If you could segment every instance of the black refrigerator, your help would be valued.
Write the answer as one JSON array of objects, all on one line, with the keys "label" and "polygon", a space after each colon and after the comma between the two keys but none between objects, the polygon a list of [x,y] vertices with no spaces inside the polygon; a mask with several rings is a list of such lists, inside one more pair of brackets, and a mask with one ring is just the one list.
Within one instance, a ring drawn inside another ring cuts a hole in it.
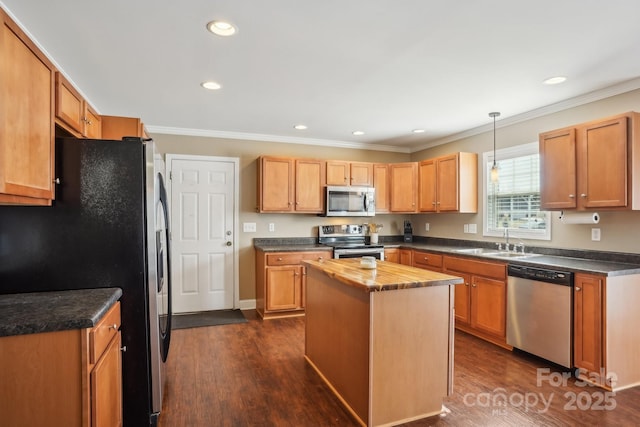
[{"label": "black refrigerator", "polygon": [[169,227],[166,193],[160,168],[153,165],[157,162],[153,140],[127,138],[117,141],[59,138],[56,142],[56,198],[51,207],[21,206],[0,206],[0,294],[89,288],[118,287],[122,289],[121,314],[123,389],[123,420],[126,427],[156,426],[161,408],[164,377],[163,368],[167,358],[171,331],[171,311]]}]

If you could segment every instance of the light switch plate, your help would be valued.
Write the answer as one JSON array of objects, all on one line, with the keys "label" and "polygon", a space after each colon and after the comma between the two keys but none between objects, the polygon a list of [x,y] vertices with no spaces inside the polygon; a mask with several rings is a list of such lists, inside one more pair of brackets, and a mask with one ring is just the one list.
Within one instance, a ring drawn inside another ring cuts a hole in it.
[{"label": "light switch plate", "polygon": [[256,227],[256,223],[243,223],[243,232],[255,232],[257,231]]},{"label": "light switch plate", "polygon": [[591,231],[591,240],[594,241],[600,241],[601,239],[601,230],[598,228],[592,228]]},{"label": "light switch plate", "polygon": [[269,232],[274,232],[275,230],[275,223],[269,223],[268,228]]},{"label": "light switch plate", "polygon": [[425,231],[429,231],[430,229],[430,223],[425,223]]}]

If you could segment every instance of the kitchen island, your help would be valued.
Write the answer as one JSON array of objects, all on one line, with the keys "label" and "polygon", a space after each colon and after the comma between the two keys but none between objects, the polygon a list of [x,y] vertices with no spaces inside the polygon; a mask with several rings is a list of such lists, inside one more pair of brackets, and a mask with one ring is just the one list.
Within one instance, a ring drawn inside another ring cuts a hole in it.
[{"label": "kitchen island", "polygon": [[393,425],[439,414],[442,410],[442,398],[452,392],[453,366],[454,300],[454,285],[463,282],[463,278],[383,261],[377,261],[377,268],[364,268],[359,258],[303,262],[307,265],[305,358],[360,423],[369,426]]}]

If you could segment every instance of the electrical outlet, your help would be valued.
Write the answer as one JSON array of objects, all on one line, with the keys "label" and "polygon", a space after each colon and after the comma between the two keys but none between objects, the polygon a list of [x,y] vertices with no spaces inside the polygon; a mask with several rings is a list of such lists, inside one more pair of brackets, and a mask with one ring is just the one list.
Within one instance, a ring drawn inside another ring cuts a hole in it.
[{"label": "electrical outlet", "polygon": [[600,241],[601,239],[601,230],[598,228],[592,228],[591,231],[591,240],[594,241]]},{"label": "electrical outlet", "polygon": [[425,231],[429,231],[430,229],[430,225],[429,223],[425,223]]},{"label": "electrical outlet", "polygon": [[269,232],[274,232],[275,230],[275,224],[273,223],[269,223],[268,228]]},{"label": "electrical outlet", "polygon": [[469,224],[464,224],[463,228],[463,232],[465,233],[469,233]]},{"label": "electrical outlet", "polygon": [[256,223],[243,223],[243,232],[255,232],[257,231],[256,227]]},{"label": "electrical outlet", "polygon": [[474,224],[468,224],[468,232],[473,234],[477,233],[477,224],[473,223]]}]

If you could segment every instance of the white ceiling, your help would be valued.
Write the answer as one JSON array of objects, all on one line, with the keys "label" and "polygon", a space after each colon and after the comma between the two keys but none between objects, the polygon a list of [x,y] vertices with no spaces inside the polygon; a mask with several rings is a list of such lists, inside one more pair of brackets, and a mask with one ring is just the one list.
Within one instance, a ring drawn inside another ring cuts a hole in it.
[{"label": "white ceiling", "polygon": [[[0,4],[20,23],[101,114],[141,117],[151,132],[195,134],[375,148],[411,152],[457,134],[490,129],[489,111],[501,111],[499,126],[538,109],[594,92],[606,93],[611,86],[630,90],[640,87],[640,0],[457,0],[159,0],[0,0]],[[234,37],[212,36],[204,26],[213,19],[228,19],[240,29]],[[545,87],[541,81],[556,74],[569,77],[565,84]],[[204,80],[215,80],[224,86],[218,91],[207,91],[199,86]],[[292,127],[301,122],[309,128],[299,132]],[[424,134],[411,134],[414,128],[426,129]],[[354,129],[366,132],[361,136],[352,136]]]}]

